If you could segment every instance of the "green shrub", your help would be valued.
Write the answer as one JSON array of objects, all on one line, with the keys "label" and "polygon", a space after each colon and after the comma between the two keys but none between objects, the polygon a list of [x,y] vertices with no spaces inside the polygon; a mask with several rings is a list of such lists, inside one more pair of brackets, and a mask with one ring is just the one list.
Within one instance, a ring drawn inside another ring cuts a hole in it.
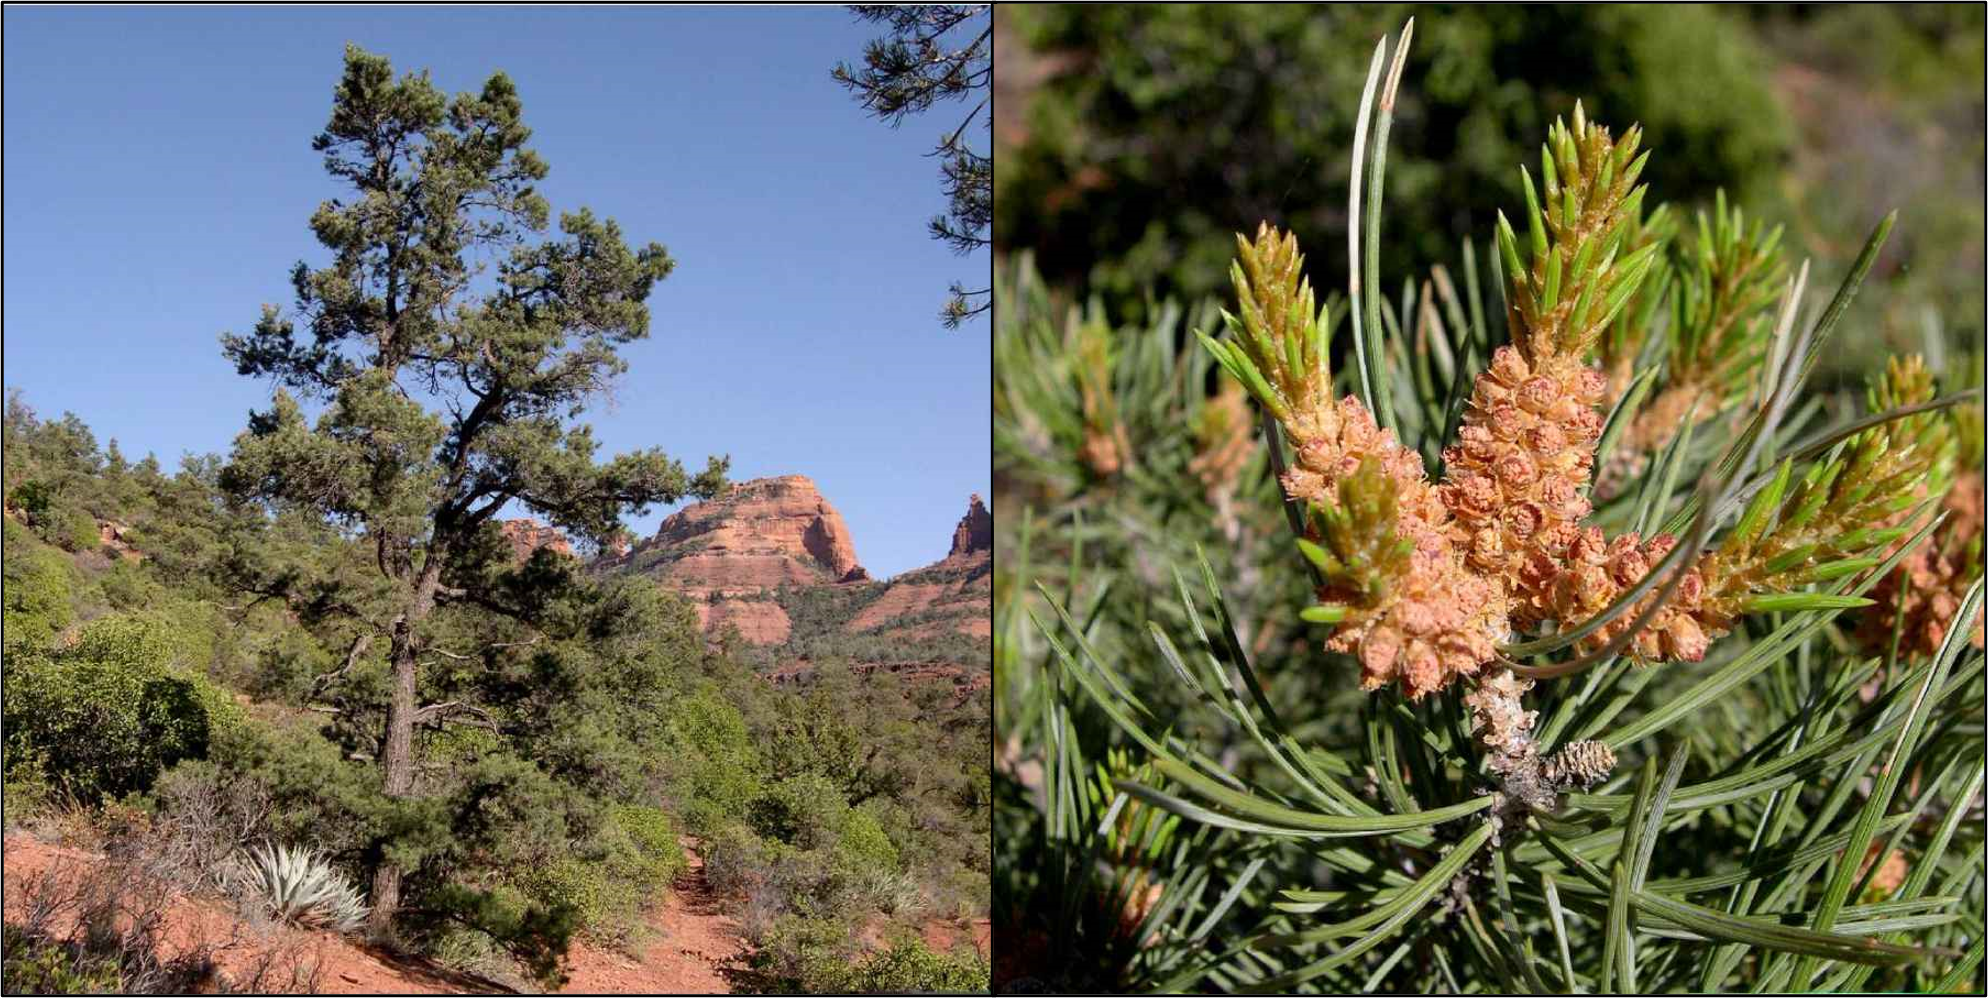
[{"label": "green shrub", "polygon": [[36,761],[23,759],[18,765],[9,752],[6,759],[0,761],[0,772],[5,772],[4,783],[0,785],[0,811],[9,827],[42,813],[46,808],[53,793],[43,768]]},{"label": "green shrub", "polygon": [[73,603],[79,574],[72,561],[61,552],[42,543],[12,519],[4,520],[4,627],[6,644],[39,647],[47,645],[73,618]]},{"label": "green shrub", "polygon": [[612,825],[627,841],[610,853],[610,873],[634,884],[646,906],[659,902],[675,879],[688,864],[669,814],[656,807],[644,805],[615,805],[611,811]]},{"label": "green shrub", "polygon": [[429,894],[425,901],[440,917],[415,929],[435,933],[437,940],[454,926],[463,926],[484,934],[490,941],[510,955],[535,980],[549,988],[559,988],[567,979],[565,960],[572,937],[579,927],[579,914],[569,906],[535,904],[513,891],[500,888],[482,892],[458,885],[446,885]]},{"label": "green shrub", "polygon": [[769,787],[752,802],[749,818],[752,829],[762,837],[789,844],[804,851],[830,846],[841,831],[850,813],[847,803],[833,781],[821,775],[809,773],[782,780]]},{"label": "green shrub", "polygon": [[703,844],[705,879],[713,890],[722,895],[735,896],[744,894],[763,876],[765,855],[764,845],[749,827],[735,823],[720,828],[708,836]]},{"label": "green shrub", "polygon": [[616,915],[633,911],[637,908],[631,884],[608,877],[607,865],[567,856],[525,873],[523,882],[527,897],[547,908],[567,908],[575,912],[577,929],[597,936],[603,935]]},{"label": "green shrub", "polygon": [[899,868],[900,858],[897,850],[871,808],[864,807],[851,810],[842,823],[840,836],[835,847],[837,860],[853,869],[895,871]]},{"label": "green shrub", "polygon": [[51,537],[65,549],[76,552],[91,551],[99,548],[101,537],[98,522],[88,513],[80,509],[70,508],[62,511],[52,523],[50,533]]},{"label": "green shrub", "polygon": [[833,918],[809,917],[789,913],[778,916],[763,930],[755,934],[755,948],[748,962],[756,976],[747,983],[752,990],[767,994],[819,992],[833,993],[846,990],[838,987],[812,987],[809,980],[823,980],[837,975],[833,968],[844,968],[854,954],[849,928],[843,921]]},{"label": "green shrub", "polygon": [[677,875],[687,866],[670,817],[658,808],[644,805],[615,805],[609,811],[609,820],[594,844],[600,853],[594,857],[578,851],[531,871],[520,879],[526,895],[545,908],[569,907],[575,913],[577,929],[602,942],[627,947],[639,931],[643,910],[660,902]]},{"label": "green shrub", "polygon": [[740,712],[713,684],[705,683],[692,692],[674,699],[669,708],[667,725],[672,739],[687,757],[680,782],[684,789],[681,811],[690,830],[704,835],[746,818],[748,807],[761,791],[759,758]]},{"label": "green shrub", "polygon": [[173,599],[174,595],[140,562],[119,558],[95,578],[95,582],[109,606],[115,610],[134,610],[157,605],[166,600]]},{"label": "green shrub", "polygon": [[9,657],[4,711],[6,753],[12,767],[34,758],[50,779],[85,802],[147,789],[160,772],[180,759],[205,757],[212,742],[245,725],[245,717],[229,695],[202,676],[172,667],[171,641],[154,622],[116,615],[89,624],[76,647],[53,652],[22,652]]},{"label": "green shrub", "polygon": [[222,738],[213,743],[215,770],[205,777],[218,785],[224,778],[252,783],[267,792],[268,802],[259,833],[278,840],[313,844],[347,863],[359,863],[388,836],[425,843],[449,839],[453,830],[446,814],[439,814],[433,800],[394,801],[381,796],[378,767],[347,758],[338,745],[302,724],[291,727],[249,725],[236,736]]},{"label": "green shrub", "polygon": [[838,920],[784,915],[761,934],[750,962],[757,975],[747,986],[762,993],[890,994],[895,993],[986,993],[990,987],[990,965],[976,953],[953,955],[936,953],[915,936],[907,935],[868,959],[859,958],[846,925]]},{"label": "green shrub", "polygon": [[9,994],[110,994],[122,992],[122,977],[116,962],[89,958],[55,941],[34,936],[12,923],[6,923],[0,933],[4,933],[4,956],[0,961],[0,989]]},{"label": "green shrub", "polygon": [[901,869],[900,854],[870,805],[849,811],[833,851],[831,865],[841,888],[851,893],[857,901],[874,910],[893,915],[907,914],[924,909],[927,900],[916,876]]},{"label": "green shrub", "polygon": [[938,954],[915,936],[907,936],[884,951],[853,967],[840,963],[823,966],[803,982],[810,992],[838,992],[864,994],[909,993],[984,993],[990,989],[990,965],[986,959],[973,952]]},{"label": "green shrub", "polygon": [[45,515],[49,509],[52,501],[52,491],[46,483],[39,480],[32,479],[21,482],[9,496],[9,503],[22,511],[31,521]]}]

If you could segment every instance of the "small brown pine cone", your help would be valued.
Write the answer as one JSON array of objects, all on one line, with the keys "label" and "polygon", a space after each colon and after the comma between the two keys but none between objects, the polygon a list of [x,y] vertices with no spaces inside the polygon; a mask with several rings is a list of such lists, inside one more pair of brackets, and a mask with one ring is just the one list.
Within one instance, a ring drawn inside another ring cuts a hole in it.
[{"label": "small brown pine cone", "polygon": [[1548,761],[1546,777],[1562,789],[1577,785],[1585,789],[1596,785],[1607,779],[1616,764],[1616,757],[1612,749],[1604,742],[1593,740],[1571,742],[1563,747]]}]

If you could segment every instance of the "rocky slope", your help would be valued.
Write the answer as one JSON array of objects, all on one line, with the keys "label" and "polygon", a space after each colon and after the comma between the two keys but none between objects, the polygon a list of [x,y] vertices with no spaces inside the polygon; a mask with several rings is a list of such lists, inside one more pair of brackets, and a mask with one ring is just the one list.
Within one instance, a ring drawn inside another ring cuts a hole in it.
[{"label": "rocky slope", "polygon": [[968,510],[956,527],[947,557],[931,565],[893,578],[881,595],[862,609],[847,625],[847,630],[916,639],[951,632],[983,639],[991,635],[992,516],[978,495],[970,497]]}]

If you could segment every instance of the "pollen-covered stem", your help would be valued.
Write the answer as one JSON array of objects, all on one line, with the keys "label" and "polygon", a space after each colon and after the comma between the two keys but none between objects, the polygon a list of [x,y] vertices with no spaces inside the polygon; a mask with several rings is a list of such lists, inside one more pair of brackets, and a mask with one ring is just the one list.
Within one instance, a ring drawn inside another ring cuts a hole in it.
[{"label": "pollen-covered stem", "polygon": [[1543,754],[1533,731],[1539,712],[1525,709],[1522,698],[1534,683],[1499,666],[1485,670],[1464,700],[1471,713],[1471,730],[1480,749],[1484,752],[1486,768],[1497,777],[1508,807],[1522,806],[1543,812],[1557,808],[1559,793],[1575,787],[1589,788],[1605,779],[1614,768],[1614,754],[1604,742],[1575,741],[1550,754]]}]

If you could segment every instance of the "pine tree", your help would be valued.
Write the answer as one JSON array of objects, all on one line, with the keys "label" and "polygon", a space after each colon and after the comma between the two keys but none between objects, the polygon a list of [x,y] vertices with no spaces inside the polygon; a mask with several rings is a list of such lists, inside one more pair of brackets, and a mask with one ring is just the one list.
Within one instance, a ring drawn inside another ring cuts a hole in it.
[{"label": "pine tree", "polygon": [[[617,532],[622,513],[691,496],[709,497],[722,487],[727,461],[715,458],[696,476],[657,450],[640,451],[597,463],[591,429],[577,420],[586,404],[627,368],[616,347],[648,335],[647,295],[675,264],[659,243],[632,250],[615,223],[584,210],[560,217],[560,238],[544,238],[550,208],[534,187],[548,167],[531,148],[516,87],[498,72],[478,92],[448,96],[423,73],[395,77],[388,59],[348,45],[329,123],[313,142],[328,171],[351,195],[319,205],[309,224],[333,258],[327,267],[294,266],[295,313],[266,306],[251,333],[223,335],[223,351],[243,375],[276,381],[273,403],[237,439],[223,482],[235,497],[329,517],[370,543],[378,576],[363,583],[293,570],[259,579],[261,594],[354,622],[350,663],[383,644],[394,676],[380,761],[387,796],[406,799],[414,792],[413,728],[451,710],[448,704],[419,705],[420,664],[430,645],[422,625],[438,607],[458,602],[529,622],[533,607],[477,569],[477,534],[512,502],[589,541]],[[387,843],[372,882],[373,925],[385,929],[398,906],[403,868]]]}]

